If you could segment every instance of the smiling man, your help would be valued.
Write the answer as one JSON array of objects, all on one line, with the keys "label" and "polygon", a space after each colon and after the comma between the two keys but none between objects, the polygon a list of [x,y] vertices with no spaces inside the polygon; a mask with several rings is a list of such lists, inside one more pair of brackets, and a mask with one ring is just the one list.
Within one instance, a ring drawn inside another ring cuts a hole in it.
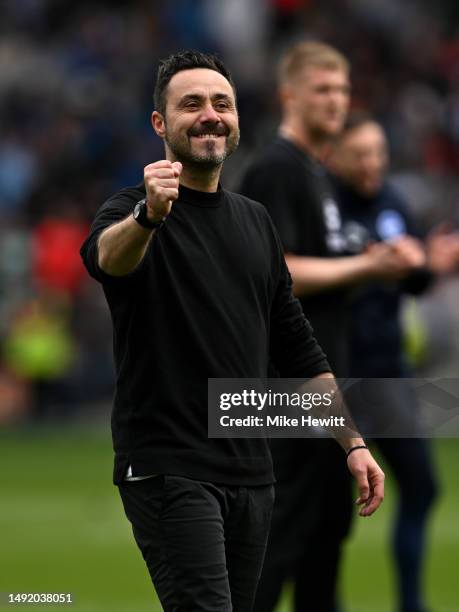
[{"label": "smiling man", "polygon": [[[239,141],[239,132],[234,93],[225,77],[209,70],[196,68],[192,75],[182,73],[175,75],[170,101],[170,108],[167,121],[174,124],[174,131],[167,129],[165,99],[164,91],[158,95],[157,108],[152,117],[154,127],[158,134],[165,139],[167,153],[171,156],[202,168],[209,172],[212,178],[218,177],[220,165],[237,148]],[[210,121],[195,122],[195,115],[206,102],[206,98],[210,99],[212,105]],[[199,78],[199,87],[188,93],[187,89]],[[217,120],[220,112],[225,118],[225,122]]]},{"label": "smiling man", "polygon": [[[89,273],[102,283],[112,315],[117,380],[112,422],[115,457],[114,483],[118,485],[126,513],[165,612],[251,612],[263,561],[273,501],[273,469],[268,445],[265,439],[209,439],[207,433],[207,378],[265,378],[270,359],[286,377],[332,376],[327,362],[293,293],[279,240],[264,206],[221,188],[218,182],[223,161],[238,146],[239,134],[235,92],[230,74],[216,57],[189,51],[171,56],[159,64],[152,126],[165,143],[166,159],[145,166],[143,184],[114,194],[99,210],[81,252]],[[363,516],[372,514],[382,501],[384,476],[367,449],[354,449],[364,443],[360,438],[342,440],[349,468],[358,477]]]}]

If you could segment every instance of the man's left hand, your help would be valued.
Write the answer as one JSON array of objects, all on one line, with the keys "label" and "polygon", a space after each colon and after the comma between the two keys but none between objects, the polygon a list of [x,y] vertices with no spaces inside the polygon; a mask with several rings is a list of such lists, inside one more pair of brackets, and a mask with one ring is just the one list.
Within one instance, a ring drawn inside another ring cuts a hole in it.
[{"label": "man's left hand", "polygon": [[381,504],[384,498],[384,481],[385,477],[384,473],[377,463],[368,449],[358,449],[349,454],[347,461],[348,467],[357,482],[359,492],[359,496],[355,503],[361,507],[359,512],[360,516],[369,516],[373,514]]}]

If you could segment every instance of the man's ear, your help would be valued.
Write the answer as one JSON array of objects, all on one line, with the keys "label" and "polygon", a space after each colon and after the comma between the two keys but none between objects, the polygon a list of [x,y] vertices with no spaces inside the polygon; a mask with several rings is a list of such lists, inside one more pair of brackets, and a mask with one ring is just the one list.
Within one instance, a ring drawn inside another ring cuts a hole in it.
[{"label": "man's ear", "polygon": [[284,83],[279,86],[278,91],[278,98],[280,102],[282,108],[286,108],[290,105],[293,95],[292,88],[289,83]]},{"label": "man's ear", "polygon": [[160,138],[164,139],[166,132],[166,127],[165,120],[162,114],[157,111],[153,111],[151,118],[151,123],[153,128],[156,133]]}]

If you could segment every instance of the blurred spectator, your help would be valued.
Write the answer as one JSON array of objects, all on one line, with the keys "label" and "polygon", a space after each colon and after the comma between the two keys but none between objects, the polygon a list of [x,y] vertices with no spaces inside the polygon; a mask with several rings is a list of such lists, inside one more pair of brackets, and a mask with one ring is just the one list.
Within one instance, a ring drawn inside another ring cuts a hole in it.
[{"label": "blurred spectator", "polygon": [[11,323],[11,327],[5,338],[3,356],[6,367],[19,378],[33,384],[33,417],[42,418],[49,407],[56,403],[65,403],[65,398],[59,395],[59,382],[69,371],[75,356],[75,342],[69,332],[68,315],[65,301],[57,295],[44,294],[39,298],[23,304],[21,309],[17,311]]},{"label": "blurred spectator", "polygon": [[32,255],[33,275],[38,287],[44,287],[75,296],[81,287],[86,276],[79,254],[78,248],[87,235],[88,229],[88,224],[77,220],[53,218],[45,218],[33,229],[33,244]]},{"label": "blurred spectator", "polygon": [[[452,273],[459,268],[459,233],[441,227],[429,234],[424,244],[416,236],[413,221],[401,197],[384,181],[388,163],[387,143],[381,127],[369,115],[357,114],[350,117],[334,151],[331,163],[339,178],[335,180],[336,191],[341,204],[344,218],[353,233],[356,250],[368,248],[371,242],[384,242],[412,263],[412,268],[395,281],[374,280],[356,290],[353,301],[350,337],[350,376],[355,378],[384,379],[403,379],[411,374],[404,351],[400,313],[404,293],[419,294],[431,285],[436,275]],[[397,575],[399,609],[405,612],[423,612],[425,608],[421,577],[425,552],[425,535],[431,508],[436,495],[436,481],[428,440],[415,438],[400,439],[381,438],[374,440],[394,474],[398,486],[399,496],[393,535],[393,552]],[[383,410],[388,414],[392,409],[401,422],[407,418],[415,421],[416,406],[414,397],[392,381],[390,385],[382,384],[377,396],[385,399]]]}]

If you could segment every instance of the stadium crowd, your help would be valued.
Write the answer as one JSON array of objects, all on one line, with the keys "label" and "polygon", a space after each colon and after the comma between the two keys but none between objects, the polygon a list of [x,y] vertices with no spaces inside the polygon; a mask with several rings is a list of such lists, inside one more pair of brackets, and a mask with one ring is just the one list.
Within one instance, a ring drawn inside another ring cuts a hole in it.
[{"label": "stadium crowd", "polygon": [[[122,186],[141,182],[140,168],[161,156],[161,142],[153,136],[149,120],[156,61],[171,51],[190,47],[219,53],[232,70],[238,87],[242,140],[239,150],[227,163],[224,176],[225,187],[235,187],[258,145],[275,131],[278,108],[274,85],[276,60],[283,47],[298,38],[318,38],[341,49],[352,63],[352,107],[369,109],[383,125],[390,141],[392,164],[391,181],[403,192],[424,233],[441,222],[456,228],[459,217],[459,7],[453,0],[430,3],[425,0],[365,2],[361,0],[334,0],[325,4],[312,0],[177,0],[174,4],[154,1],[77,3],[70,6],[53,0],[5,0],[0,7],[0,130],[0,423],[66,416],[111,399],[113,381],[110,328],[102,292],[84,273],[78,251],[94,212],[108,196]],[[459,359],[454,340],[459,324],[456,310],[459,288],[454,277],[441,282],[428,297],[410,301],[406,313],[409,345],[417,366],[434,375],[452,373]]]}]

